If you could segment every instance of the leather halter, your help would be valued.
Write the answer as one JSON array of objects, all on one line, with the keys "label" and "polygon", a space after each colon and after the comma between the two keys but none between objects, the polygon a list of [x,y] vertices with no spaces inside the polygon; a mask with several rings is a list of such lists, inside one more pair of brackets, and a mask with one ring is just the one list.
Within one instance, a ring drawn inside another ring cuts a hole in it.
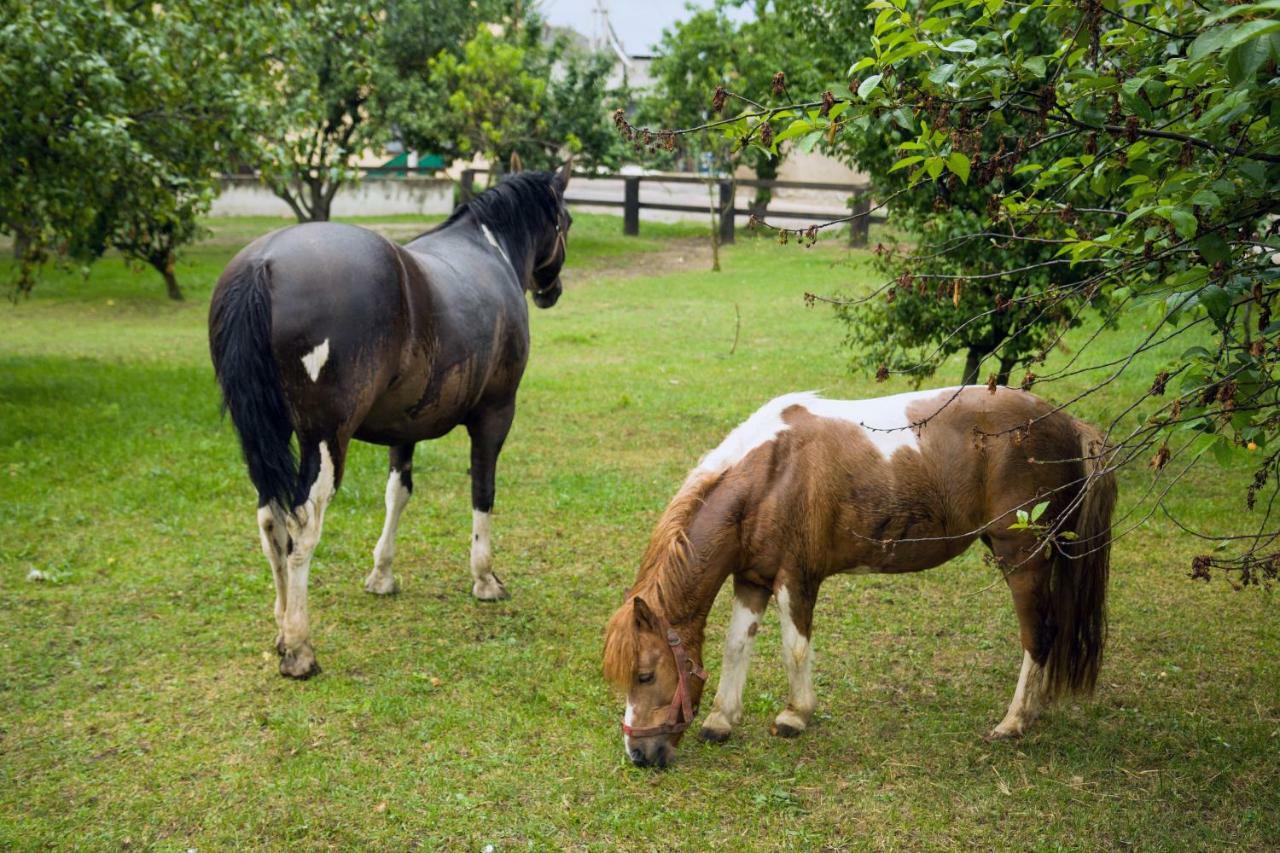
[{"label": "leather halter", "polygon": [[691,703],[688,679],[694,676],[705,683],[708,677],[706,670],[689,658],[685,646],[680,637],[661,615],[653,614],[660,620],[675,661],[678,677],[678,686],[669,706],[666,721],[659,725],[640,728],[630,726],[624,721],[621,728],[627,737],[647,737],[680,733],[689,727],[695,719],[698,708]]}]

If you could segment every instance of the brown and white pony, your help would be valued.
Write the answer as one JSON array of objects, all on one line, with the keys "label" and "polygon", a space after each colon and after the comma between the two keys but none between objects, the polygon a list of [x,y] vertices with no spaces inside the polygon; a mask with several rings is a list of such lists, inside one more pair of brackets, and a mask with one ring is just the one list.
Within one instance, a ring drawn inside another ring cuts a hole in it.
[{"label": "brown and white pony", "polygon": [[[792,737],[805,729],[814,710],[812,616],[822,580],[836,573],[894,573],[919,571],[943,564],[980,539],[993,551],[1013,594],[1024,655],[1014,698],[992,737],[1019,736],[1027,730],[1046,701],[1067,692],[1093,689],[1105,640],[1105,602],[1115,481],[1104,461],[1105,445],[1099,431],[1022,390],[969,387],[918,392],[862,401],[835,401],[806,392],[775,398],[738,427],[691,472],[656,527],[629,595],[607,625],[604,653],[604,675],[627,695],[623,728],[626,754],[638,766],[665,766],[695,715],[706,675],[701,668],[705,622],[719,588],[732,577],[734,596],[717,694],[700,736],[723,742],[742,717],[742,696],[753,640],[770,596],[777,599],[790,697],[771,730]],[[1017,514],[1047,500],[1048,506],[1033,524],[1020,523]]]}]

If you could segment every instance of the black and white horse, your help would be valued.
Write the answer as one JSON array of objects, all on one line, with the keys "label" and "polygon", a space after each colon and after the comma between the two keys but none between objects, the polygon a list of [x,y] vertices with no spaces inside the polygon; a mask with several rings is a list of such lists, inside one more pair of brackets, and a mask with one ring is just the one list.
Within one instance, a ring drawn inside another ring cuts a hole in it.
[{"label": "black and white horse", "polygon": [[[570,221],[563,199],[571,168],[568,163],[560,171],[516,174],[460,207],[446,222],[402,247],[365,228],[329,223],[302,224],[272,232],[244,248],[225,269],[213,294],[209,318],[212,361],[259,498],[258,526],[275,582],[280,673],[302,679],[319,671],[309,638],[307,588],[310,559],[320,537],[326,507],[341,482],[348,443],[353,438],[390,447],[385,523],[364,589],[380,595],[397,590],[391,567],[397,523],[412,490],[411,463],[415,442],[441,437],[462,424],[471,438],[473,526],[470,561],[475,598],[497,601],[508,594],[492,568],[490,516],[494,501],[496,461],[513,420],[516,392],[530,352],[526,290],[542,309],[557,303]],[[296,434],[299,457],[295,461],[290,442]]]}]

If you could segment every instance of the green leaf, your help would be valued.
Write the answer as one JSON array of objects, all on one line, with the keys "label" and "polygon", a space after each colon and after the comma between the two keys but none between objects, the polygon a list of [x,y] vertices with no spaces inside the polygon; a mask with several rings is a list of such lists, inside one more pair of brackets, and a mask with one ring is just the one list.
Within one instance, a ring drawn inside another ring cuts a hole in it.
[{"label": "green leaf", "polygon": [[925,158],[919,155],[915,155],[897,161],[889,170],[890,173],[897,171],[900,169],[909,167],[924,160]]},{"label": "green leaf", "polygon": [[1036,504],[1031,511],[1030,516],[1031,521],[1038,521],[1050,505],[1050,501],[1046,500]]},{"label": "green leaf", "polygon": [[977,48],[977,44],[975,40],[967,38],[962,38],[942,46],[945,51],[956,53],[971,53],[975,52]]},{"label": "green leaf", "polygon": [[948,169],[957,175],[963,183],[967,183],[970,175],[970,162],[968,157],[959,152],[952,152],[947,159],[947,165]]},{"label": "green leaf", "polygon": [[866,100],[878,85],[882,78],[883,74],[875,74],[862,81],[858,88],[857,93],[859,98]]},{"label": "green leaf", "polygon": [[1230,256],[1230,249],[1225,239],[1219,234],[1215,232],[1209,232],[1200,237],[1196,242],[1199,252],[1207,263],[1212,264],[1229,260]]},{"label": "green leaf", "polygon": [[943,158],[939,156],[936,156],[927,158],[924,167],[931,178],[936,179],[941,175],[945,164]]},{"label": "green leaf", "polygon": [[1221,327],[1225,320],[1231,306],[1231,298],[1227,291],[1217,285],[1207,285],[1200,294],[1199,303],[1205,307],[1206,311],[1212,320]]}]

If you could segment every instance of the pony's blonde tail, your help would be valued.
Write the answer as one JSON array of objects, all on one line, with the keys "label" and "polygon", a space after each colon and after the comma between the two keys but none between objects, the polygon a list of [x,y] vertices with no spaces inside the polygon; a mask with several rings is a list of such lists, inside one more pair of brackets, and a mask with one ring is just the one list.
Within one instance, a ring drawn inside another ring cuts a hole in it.
[{"label": "pony's blonde tail", "polygon": [[1091,693],[1096,683],[1106,639],[1106,595],[1109,572],[1111,537],[1111,521],[1117,494],[1114,474],[1107,469],[1108,448],[1101,433],[1091,425],[1077,421],[1084,478],[1074,528],[1077,538],[1055,549],[1051,579],[1052,642],[1045,665],[1045,688],[1050,697],[1076,692]]}]

